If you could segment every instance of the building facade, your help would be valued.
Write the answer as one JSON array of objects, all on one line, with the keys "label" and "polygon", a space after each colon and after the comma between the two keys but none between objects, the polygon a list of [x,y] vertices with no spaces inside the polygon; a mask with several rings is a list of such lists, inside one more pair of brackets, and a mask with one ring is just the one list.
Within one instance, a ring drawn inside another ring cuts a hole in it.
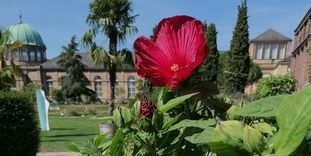
[{"label": "building facade", "polygon": [[[291,39],[272,29],[268,29],[268,30],[264,32],[250,41],[249,51],[249,55],[252,61],[260,66],[264,77],[275,75],[282,75],[289,74],[291,69],[290,65],[291,61]],[[256,89],[256,83],[247,85],[245,89],[245,93],[250,95],[254,93]]]},{"label": "building facade", "polygon": [[283,75],[289,73],[290,67],[290,61],[291,43],[291,39],[272,29],[269,29],[263,33],[250,41],[249,54],[250,58],[252,59],[254,63],[258,64],[262,70],[264,78],[265,77],[271,75]]},{"label": "building facade", "polygon": [[307,50],[310,49],[311,45],[311,7],[306,14],[300,22],[297,27],[294,31],[295,36],[294,39],[294,48],[293,48],[291,64],[292,68],[292,73],[297,81],[297,89],[299,90],[301,89],[308,84],[309,84],[308,67],[310,63],[310,57],[307,53]]},{"label": "building facade", "polygon": [[[87,87],[95,91],[97,97],[103,101],[109,100],[110,95],[110,89],[109,74],[106,68],[102,67],[104,66],[99,67],[94,64],[91,57],[86,53],[77,53],[77,54],[86,67],[84,74],[91,84]],[[126,98],[131,98],[135,97],[136,93],[135,82],[139,78],[137,74],[136,69],[132,66],[126,66],[121,68],[117,69],[117,80],[115,86],[115,91],[116,99]],[[43,76],[45,80],[43,85],[46,93],[49,93],[53,89],[61,89],[59,78],[65,75],[64,69],[57,65],[57,61],[59,60],[59,56],[52,59],[41,64],[41,71]]]},{"label": "building facade", "polygon": [[[11,60],[21,68],[24,76],[15,77],[16,81],[15,89],[19,89],[29,83],[35,83],[40,84],[47,96],[51,90],[61,88],[59,80],[65,74],[64,69],[58,66],[57,63],[59,56],[49,60],[46,59],[46,47],[39,33],[33,28],[27,24],[22,22],[20,22],[8,28],[10,35],[8,42],[5,44],[11,45],[18,41],[22,43],[22,47],[15,51],[5,53],[5,58],[9,64]],[[84,74],[91,84],[87,87],[95,91],[97,98],[103,101],[108,100],[110,96],[110,91],[109,74],[106,68],[95,66],[90,56],[85,53],[77,53],[81,59],[81,62],[87,66]],[[116,92],[116,99],[124,99],[133,98],[136,94],[135,81],[139,78],[134,66],[126,66],[117,69],[117,78],[115,94]]]}]

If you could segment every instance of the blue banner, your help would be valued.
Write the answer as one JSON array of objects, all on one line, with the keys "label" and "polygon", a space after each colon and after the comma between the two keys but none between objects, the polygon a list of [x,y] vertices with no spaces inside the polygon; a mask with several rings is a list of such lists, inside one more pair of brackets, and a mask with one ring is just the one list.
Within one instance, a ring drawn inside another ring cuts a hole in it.
[{"label": "blue banner", "polygon": [[48,113],[50,103],[49,103],[45,97],[44,91],[40,89],[37,89],[36,92],[36,97],[38,109],[40,123],[40,127],[42,131],[49,131]]}]

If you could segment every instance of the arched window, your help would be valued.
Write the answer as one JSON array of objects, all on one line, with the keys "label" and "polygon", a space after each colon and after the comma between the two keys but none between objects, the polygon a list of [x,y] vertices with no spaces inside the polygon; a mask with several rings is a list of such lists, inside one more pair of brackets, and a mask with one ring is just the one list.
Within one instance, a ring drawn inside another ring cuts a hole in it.
[{"label": "arched window", "polygon": [[51,90],[52,92],[53,86],[53,79],[49,76],[48,75],[46,82],[46,90],[47,94],[50,94]]},{"label": "arched window", "polygon": [[136,94],[135,87],[135,78],[133,76],[129,76],[131,77],[128,77],[128,98],[134,98]]},{"label": "arched window", "polygon": [[102,81],[100,77],[98,76],[96,76],[94,80],[94,84],[95,88],[96,97],[102,97]]}]

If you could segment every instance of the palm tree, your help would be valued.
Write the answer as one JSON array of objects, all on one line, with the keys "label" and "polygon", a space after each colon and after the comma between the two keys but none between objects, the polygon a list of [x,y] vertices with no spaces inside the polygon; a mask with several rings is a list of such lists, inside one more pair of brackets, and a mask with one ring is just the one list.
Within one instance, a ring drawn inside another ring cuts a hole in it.
[{"label": "palm tree", "polygon": [[6,44],[10,36],[10,32],[7,30],[5,31],[0,31],[0,90],[8,90],[12,87],[15,82],[14,76],[19,76],[19,77],[23,76],[23,72],[22,71],[13,61],[12,57],[7,57],[9,56],[15,51],[22,46],[22,43],[18,41],[17,41],[10,45]]},{"label": "palm tree", "polygon": [[[132,58],[131,54],[128,50],[118,51],[117,46],[119,42],[124,42],[127,35],[137,32],[137,28],[131,24],[135,23],[134,22],[137,15],[129,15],[132,11],[132,3],[127,0],[94,0],[89,6],[90,12],[87,17],[86,22],[92,27],[87,31],[86,31],[82,39],[83,44],[91,47],[89,52],[94,61],[95,65],[102,65],[106,67],[109,71],[110,89],[109,114],[112,115],[114,108],[115,91],[116,73],[117,66],[123,63],[130,63],[124,60],[130,60],[129,57]],[[107,52],[102,46],[98,46],[94,41],[99,33],[102,33],[105,38],[106,36],[109,40],[109,51]]]}]

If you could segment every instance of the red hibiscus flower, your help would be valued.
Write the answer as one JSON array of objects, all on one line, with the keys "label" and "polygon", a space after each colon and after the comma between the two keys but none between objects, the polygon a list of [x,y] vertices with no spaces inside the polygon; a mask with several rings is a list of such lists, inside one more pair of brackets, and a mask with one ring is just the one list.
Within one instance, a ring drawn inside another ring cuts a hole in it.
[{"label": "red hibiscus flower", "polygon": [[170,90],[175,90],[178,86],[179,82],[190,76],[192,71],[205,59],[208,51],[204,35],[204,27],[202,23],[192,17],[186,16],[176,16],[164,19],[159,23],[155,33],[153,41],[141,35],[134,43],[135,53],[135,64],[139,75],[148,79],[156,86],[170,86]]},{"label": "red hibiscus flower", "polygon": [[154,111],[156,108],[156,107],[152,102],[148,100],[146,96],[142,95],[140,99],[140,116],[144,117],[149,118],[151,119],[153,115]]}]

